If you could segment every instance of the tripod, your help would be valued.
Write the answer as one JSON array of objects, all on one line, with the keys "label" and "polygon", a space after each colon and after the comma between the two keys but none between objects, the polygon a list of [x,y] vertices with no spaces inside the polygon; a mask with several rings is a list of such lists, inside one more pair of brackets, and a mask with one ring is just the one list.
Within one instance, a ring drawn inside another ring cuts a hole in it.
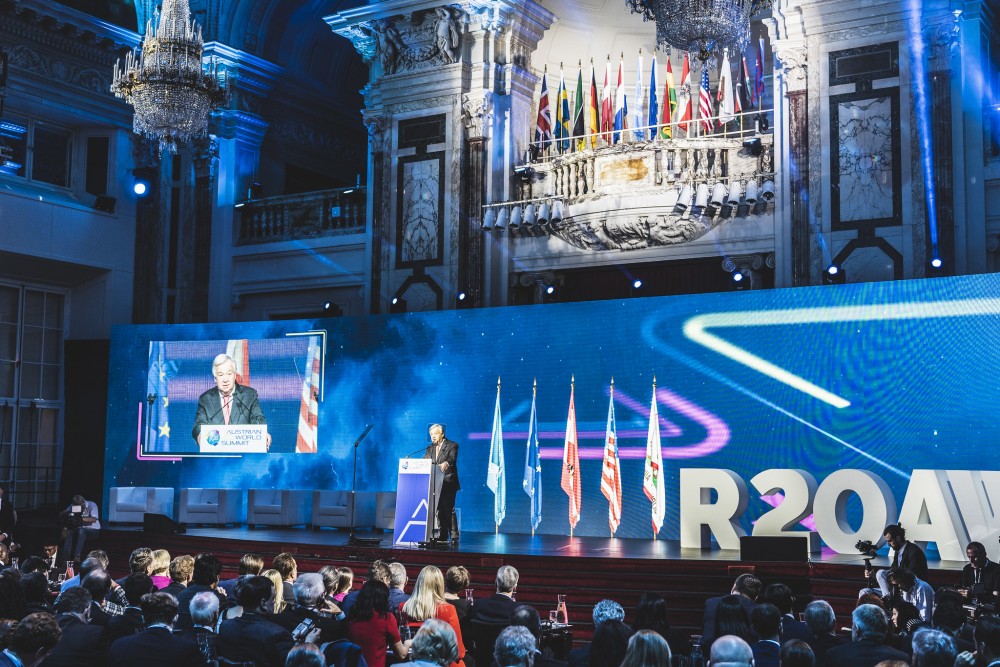
[{"label": "tripod", "polygon": [[378,538],[360,538],[355,536],[355,514],[356,492],[356,478],[358,447],[371,431],[374,427],[374,424],[367,424],[364,430],[354,443],[354,450],[351,499],[351,527],[348,539],[347,544],[353,546],[376,546],[382,541]]}]

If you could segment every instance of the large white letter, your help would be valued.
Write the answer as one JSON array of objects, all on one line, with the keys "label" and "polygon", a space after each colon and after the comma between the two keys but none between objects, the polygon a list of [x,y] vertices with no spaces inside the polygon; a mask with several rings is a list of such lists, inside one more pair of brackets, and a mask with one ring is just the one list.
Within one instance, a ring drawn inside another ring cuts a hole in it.
[{"label": "large white letter", "polygon": [[752,535],[802,537],[808,539],[810,552],[820,551],[820,542],[815,531],[792,530],[796,525],[806,517],[813,513],[813,500],[817,487],[815,477],[806,471],[798,469],[772,469],[761,472],[751,479],[751,485],[763,496],[775,496],[779,491],[783,492],[783,501],[760,517],[755,523],[752,531]]},{"label": "large white letter", "polygon": [[965,561],[965,548],[969,540],[962,524],[962,518],[951,494],[947,492],[949,471],[923,470],[913,470],[900,513],[899,522],[905,529],[907,539],[919,543],[925,549],[928,542],[935,542],[942,560]]},{"label": "large white letter", "polygon": [[[881,541],[884,528],[896,520],[896,503],[891,491],[883,479],[870,471],[845,469],[834,472],[821,483],[815,495],[813,506],[817,529],[824,543],[838,553],[857,553],[855,545],[858,540],[870,540],[876,544]],[[853,531],[846,517],[847,502],[851,494],[857,494],[862,504],[862,523],[857,531]]]},{"label": "large white letter", "polygon": [[947,475],[948,483],[961,517],[961,525],[956,526],[958,530],[963,531],[968,541],[979,541],[985,546],[991,560],[995,562],[999,559],[998,540],[1000,536],[1000,482],[1000,471],[958,471],[948,470]]},{"label": "large white letter", "polygon": [[[749,496],[745,482],[734,471],[722,469],[680,469],[680,530],[681,548],[711,549],[711,536],[714,535],[721,549],[740,550],[739,538],[746,533],[737,522],[747,508]],[[718,495],[715,504],[711,499],[713,490]]]}]

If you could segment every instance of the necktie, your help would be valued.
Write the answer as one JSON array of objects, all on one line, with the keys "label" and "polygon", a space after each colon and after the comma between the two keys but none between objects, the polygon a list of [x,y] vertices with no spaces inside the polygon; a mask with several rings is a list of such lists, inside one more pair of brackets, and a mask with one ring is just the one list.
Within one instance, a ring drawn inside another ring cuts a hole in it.
[{"label": "necktie", "polygon": [[228,396],[222,396],[223,403],[223,407],[224,423],[228,425],[230,422],[231,409],[232,397],[232,393]]}]

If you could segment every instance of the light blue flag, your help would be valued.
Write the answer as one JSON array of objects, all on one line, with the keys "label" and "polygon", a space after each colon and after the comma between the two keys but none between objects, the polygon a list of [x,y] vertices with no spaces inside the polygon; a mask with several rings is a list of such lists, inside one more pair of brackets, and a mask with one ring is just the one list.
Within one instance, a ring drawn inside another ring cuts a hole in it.
[{"label": "light blue flag", "polygon": [[172,367],[166,362],[165,341],[150,341],[149,362],[147,380],[147,396],[153,402],[147,404],[149,412],[147,416],[146,451],[151,452],[170,452],[168,373],[172,373]]},{"label": "light blue flag", "polygon": [[499,527],[505,517],[506,509],[506,490],[502,427],[500,407],[500,389],[498,381],[498,386],[492,433],[488,469],[487,486],[495,495],[494,510],[495,524]]},{"label": "light blue flag", "polygon": [[533,390],[533,395],[527,443],[523,484],[523,488],[530,498],[532,532],[536,530],[541,520],[542,490],[542,483],[535,395]]}]

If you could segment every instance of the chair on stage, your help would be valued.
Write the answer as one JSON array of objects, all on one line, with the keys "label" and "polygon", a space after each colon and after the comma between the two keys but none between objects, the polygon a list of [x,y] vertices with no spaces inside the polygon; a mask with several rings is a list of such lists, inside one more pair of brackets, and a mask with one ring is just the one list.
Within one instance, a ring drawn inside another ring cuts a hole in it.
[{"label": "chair on stage", "polygon": [[[342,528],[350,528],[352,524],[352,495],[350,491],[314,491],[312,497],[312,519],[311,524],[313,528],[327,527]],[[359,492],[355,494],[356,501],[353,514],[354,526],[372,526],[374,522],[374,517],[372,513],[372,493]]]},{"label": "chair on stage", "polygon": [[240,523],[243,505],[243,494],[241,489],[224,489],[184,488],[180,490],[179,513],[179,521],[183,524],[210,524],[219,525]]},{"label": "chair on stage", "polygon": [[174,488],[148,487],[110,487],[110,505],[108,511],[108,517],[109,523],[142,523],[144,519],[144,514],[161,514],[173,519]]},{"label": "chair on stage", "polygon": [[247,525],[252,528],[256,525],[275,525],[282,526],[305,525],[309,524],[310,499],[311,493],[305,490],[271,489],[250,489],[248,493],[247,516]]},{"label": "chair on stage", "polygon": [[390,532],[394,530],[396,499],[396,492],[376,492],[375,517],[374,524],[375,528]]}]

